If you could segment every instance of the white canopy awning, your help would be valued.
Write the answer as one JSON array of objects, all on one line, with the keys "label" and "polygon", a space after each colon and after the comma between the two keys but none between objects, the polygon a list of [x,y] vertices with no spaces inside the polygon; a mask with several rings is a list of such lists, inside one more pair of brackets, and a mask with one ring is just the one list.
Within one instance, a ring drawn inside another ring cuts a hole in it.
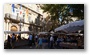
[{"label": "white canopy awning", "polygon": [[32,31],[4,31],[5,34],[13,34],[13,33],[17,34],[22,33],[20,34],[25,33],[27,34],[28,33],[32,33]]},{"label": "white canopy awning", "polygon": [[49,32],[39,32],[38,35],[43,34],[47,34]]},{"label": "white canopy awning", "polygon": [[[71,22],[71,23],[65,25],[63,25],[55,29],[55,32],[60,31],[60,30],[68,30],[68,29],[72,29],[74,31],[74,30],[77,30],[80,29],[79,27],[84,26],[84,20],[76,21],[75,22]],[[84,27],[81,28],[84,29]],[[74,30],[73,29],[74,28]],[[73,28],[72,28],[73,27]],[[78,28],[77,28],[78,27]]]}]

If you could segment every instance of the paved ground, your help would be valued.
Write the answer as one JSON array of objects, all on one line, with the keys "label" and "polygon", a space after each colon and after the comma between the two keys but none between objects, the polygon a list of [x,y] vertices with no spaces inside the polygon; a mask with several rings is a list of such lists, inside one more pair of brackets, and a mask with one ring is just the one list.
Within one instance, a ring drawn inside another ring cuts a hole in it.
[{"label": "paved ground", "polygon": [[[14,47],[15,45],[14,49],[50,49],[49,47],[48,43],[45,43],[45,41],[42,45],[42,48],[41,48],[37,45],[32,44],[32,47],[31,47],[27,44],[29,44],[29,41],[27,40],[20,40],[14,43],[15,44]],[[52,49],[69,49],[67,48],[63,48],[63,45],[62,47],[55,45],[51,48]],[[8,49],[8,47],[5,43],[4,45],[4,49]],[[36,48],[36,46],[37,46],[37,47]]]},{"label": "paved ground", "polygon": [[[38,45],[34,45],[34,43],[31,48],[28,44],[30,42],[27,40],[20,40],[14,43],[14,47],[15,45],[14,49],[40,49]],[[48,44],[49,43],[43,43],[41,50],[42,49],[49,49]],[[4,49],[8,49],[6,44],[4,44],[4,47],[7,47]],[[37,47],[36,48],[36,46],[37,46]]]},{"label": "paved ground", "polygon": [[36,45],[32,45],[32,47],[31,47],[28,45],[18,46],[13,49],[48,49],[48,44],[47,43],[43,43],[42,48],[39,48],[39,45],[37,48]]}]

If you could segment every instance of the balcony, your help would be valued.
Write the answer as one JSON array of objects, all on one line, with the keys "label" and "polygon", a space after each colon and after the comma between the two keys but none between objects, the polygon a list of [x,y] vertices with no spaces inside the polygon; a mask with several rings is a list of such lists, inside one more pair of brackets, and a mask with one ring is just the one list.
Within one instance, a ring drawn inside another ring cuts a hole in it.
[{"label": "balcony", "polygon": [[16,16],[12,14],[6,13],[4,18],[7,19],[12,20],[10,21],[18,23],[21,22],[19,21],[24,22],[24,18]]},{"label": "balcony", "polygon": [[5,16],[5,18],[10,18],[10,14],[8,13],[6,13]]}]

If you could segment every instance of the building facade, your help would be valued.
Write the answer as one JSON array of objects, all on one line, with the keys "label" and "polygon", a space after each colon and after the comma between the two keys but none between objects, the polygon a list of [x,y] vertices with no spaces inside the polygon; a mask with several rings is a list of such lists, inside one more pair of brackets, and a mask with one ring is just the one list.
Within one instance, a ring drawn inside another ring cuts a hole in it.
[{"label": "building facade", "polygon": [[[42,25],[43,22],[43,18],[44,20],[47,15],[44,14],[42,9],[40,8],[40,4],[5,4],[4,7],[4,31],[31,31],[35,33],[37,33],[43,31],[44,31],[43,28],[43,23]],[[21,37],[23,37],[28,38],[28,34],[22,34]],[[6,35],[7,37],[7,34],[3,35],[5,36],[5,39],[7,39]]]}]

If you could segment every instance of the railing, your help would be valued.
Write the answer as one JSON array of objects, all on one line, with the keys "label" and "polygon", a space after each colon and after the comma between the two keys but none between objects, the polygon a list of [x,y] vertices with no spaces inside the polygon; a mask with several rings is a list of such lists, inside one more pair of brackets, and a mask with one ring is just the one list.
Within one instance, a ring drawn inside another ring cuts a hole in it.
[{"label": "railing", "polygon": [[6,13],[5,16],[6,18],[10,18],[10,14],[8,13]]},{"label": "railing", "polygon": [[[23,17],[19,17],[12,14],[6,13],[5,16],[5,18],[9,18],[13,19],[18,20],[22,22],[24,22],[24,18]],[[20,19],[21,19],[22,20],[20,20]]]}]

